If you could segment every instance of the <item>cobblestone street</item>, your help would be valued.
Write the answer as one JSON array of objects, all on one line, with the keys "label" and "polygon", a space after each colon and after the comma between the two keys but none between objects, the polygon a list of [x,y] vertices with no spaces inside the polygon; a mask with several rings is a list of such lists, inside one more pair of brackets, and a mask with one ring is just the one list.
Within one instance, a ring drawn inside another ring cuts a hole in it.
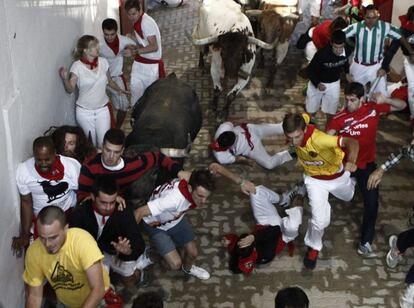
[{"label": "cobblestone street", "polygon": [[[230,232],[242,233],[250,231],[254,224],[248,198],[239,192],[238,186],[219,179],[216,191],[205,206],[191,211],[187,214],[196,232],[200,255],[196,263],[211,272],[211,278],[206,281],[185,277],[182,272],[174,272],[159,264],[154,265],[145,272],[148,286],[139,288],[140,293],[149,290],[156,290],[164,293],[167,308],[184,307],[246,308],[253,307],[271,308],[277,291],[283,287],[293,285],[300,285],[309,296],[312,308],[335,307],[398,307],[399,296],[405,287],[404,277],[414,260],[411,250],[401,265],[394,269],[387,269],[385,262],[385,256],[388,250],[388,237],[408,228],[407,221],[414,203],[413,176],[414,164],[404,161],[385,175],[380,189],[380,207],[374,244],[379,256],[372,259],[364,259],[357,255],[356,250],[362,213],[361,197],[357,189],[353,201],[346,203],[330,197],[332,207],[331,224],[326,230],[323,247],[315,271],[306,271],[303,266],[304,245],[303,240],[309,216],[309,209],[306,202],[303,221],[293,257],[288,257],[286,250],[268,266],[257,269],[251,275],[234,275],[227,269],[228,261],[226,253],[220,242],[221,235]],[[203,112],[203,126],[192,148],[191,156],[186,163],[186,169],[203,166],[214,161],[208,148],[218,124],[214,113],[208,110],[214,89],[209,72],[204,73],[198,67],[198,52],[185,37],[185,31],[191,32],[197,20],[199,1],[187,0],[184,6],[176,9],[158,9],[148,13],[157,21],[161,31],[163,46],[163,56],[168,74],[174,72],[195,89],[201,101]],[[302,89],[306,81],[297,75],[304,58],[302,52],[291,46],[283,65],[278,68],[272,89],[263,89],[267,79],[267,70],[254,68],[252,80],[231,106],[229,120],[237,123],[244,122],[252,123],[280,122],[287,111],[303,110],[304,104]],[[276,191],[283,192],[300,180],[302,176],[301,168],[293,161],[268,172],[259,166],[233,165],[228,168],[259,185],[263,184]],[[390,152],[395,151],[410,140],[410,131],[407,113],[400,112],[382,118],[379,126],[377,162],[382,162]],[[280,137],[264,141],[270,153],[286,148],[285,139]],[[223,106],[225,97],[223,93],[218,107]]]}]

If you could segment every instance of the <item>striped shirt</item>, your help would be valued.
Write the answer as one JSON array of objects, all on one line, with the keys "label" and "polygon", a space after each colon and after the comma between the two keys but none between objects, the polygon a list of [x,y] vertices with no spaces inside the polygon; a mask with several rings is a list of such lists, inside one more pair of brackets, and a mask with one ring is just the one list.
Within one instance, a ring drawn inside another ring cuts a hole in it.
[{"label": "striped shirt", "polygon": [[389,170],[392,167],[396,165],[400,162],[402,158],[406,157],[410,159],[414,162],[414,145],[406,145],[408,146],[404,146],[400,149],[398,154],[391,153],[388,158],[386,162],[383,162],[385,163],[381,165],[381,168],[385,171]]},{"label": "striped shirt", "polygon": [[355,62],[363,64],[374,64],[378,63],[382,60],[384,51],[384,44],[385,38],[389,38],[399,40],[401,37],[400,30],[389,23],[379,20],[374,27],[370,29],[365,25],[365,21],[362,21],[355,24],[352,24],[343,30],[345,33],[347,38],[351,37],[355,37],[355,47],[354,56]]},{"label": "striped shirt", "polygon": [[166,156],[160,152],[146,152],[132,159],[130,158],[123,158],[125,164],[122,169],[112,171],[105,168],[102,163],[101,154],[98,154],[84,163],[81,168],[79,179],[78,202],[89,196],[92,191],[92,186],[96,177],[100,175],[108,175],[114,177],[118,186],[122,194],[127,186],[141,177],[149,170],[154,167],[162,167],[170,171],[173,177],[177,176],[178,172],[182,169],[179,163]]}]

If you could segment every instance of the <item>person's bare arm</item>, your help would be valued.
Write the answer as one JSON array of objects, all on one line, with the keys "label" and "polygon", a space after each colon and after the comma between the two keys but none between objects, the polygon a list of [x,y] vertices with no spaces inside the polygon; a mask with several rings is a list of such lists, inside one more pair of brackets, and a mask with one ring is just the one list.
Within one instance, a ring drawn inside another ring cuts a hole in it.
[{"label": "person's bare arm", "polygon": [[126,90],[121,89],[116,82],[112,79],[108,69],[107,74],[107,78],[109,87],[113,89],[115,91],[119,93],[121,93],[125,95],[130,94],[130,92]]},{"label": "person's bare arm", "polygon": [[256,193],[255,185],[251,182],[247,180],[244,180],[241,176],[237,175],[218,163],[213,163],[209,165],[209,170],[214,174],[218,174],[224,176],[229,179],[235,183],[240,185],[242,192],[248,195]]},{"label": "person's bare arm", "polygon": [[138,54],[142,54],[154,52],[158,50],[158,45],[155,34],[154,36],[148,36],[147,39],[149,44],[147,46],[143,47],[139,47],[136,49],[138,53]]},{"label": "person's bare arm", "polygon": [[40,308],[42,303],[43,293],[43,285],[34,287],[26,284],[26,301],[25,308]]},{"label": "person's bare arm", "polygon": [[29,244],[30,236],[30,228],[32,223],[33,215],[32,194],[26,195],[20,195],[21,217],[21,228],[20,232],[19,237],[13,237],[12,242],[12,249],[14,254],[20,255],[23,249]]},{"label": "person's bare arm", "polygon": [[134,211],[135,221],[136,219],[137,225],[141,221],[143,217],[150,216],[151,214],[151,212],[148,206],[149,205],[145,205],[145,206],[140,207]]},{"label": "person's bare arm", "polygon": [[69,73],[66,67],[60,67],[59,70],[59,75],[61,78],[64,85],[65,90],[69,93],[73,93],[75,91],[78,78],[75,74],[71,73]]},{"label": "person's bare arm", "polygon": [[347,137],[342,137],[341,140],[341,146],[346,148],[348,155],[347,161],[345,165],[345,170],[348,171],[352,172],[356,171],[357,167],[356,163],[358,155],[359,149],[359,143],[357,140]]},{"label": "person's bare arm", "polygon": [[385,103],[391,105],[391,111],[398,111],[403,110],[406,106],[406,102],[402,100],[395,98],[389,98],[382,94],[383,93],[378,92],[373,94],[373,98],[376,102],[378,104],[383,104]]},{"label": "person's bare arm", "polygon": [[105,293],[105,289],[103,277],[103,271],[101,261],[97,261],[86,270],[86,274],[89,286],[91,290],[88,296],[82,306],[82,308],[96,308],[100,302],[103,298]]}]

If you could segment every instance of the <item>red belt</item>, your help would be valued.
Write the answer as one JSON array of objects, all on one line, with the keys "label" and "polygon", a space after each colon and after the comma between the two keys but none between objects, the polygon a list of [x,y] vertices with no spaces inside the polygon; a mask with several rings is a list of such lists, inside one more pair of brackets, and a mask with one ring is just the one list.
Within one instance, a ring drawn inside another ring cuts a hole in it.
[{"label": "red belt", "polygon": [[341,172],[331,175],[326,175],[312,176],[312,178],[313,178],[321,180],[330,180],[338,178],[344,174],[345,170],[344,168]]},{"label": "red belt", "polygon": [[159,72],[159,78],[165,78],[166,74],[163,60],[161,59],[157,60],[149,59],[143,57],[139,55],[136,55],[134,60],[140,63],[149,64],[158,64]]},{"label": "red belt", "polygon": [[376,61],[371,63],[364,63],[360,62],[356,59],[354,59],[354,62],[359,64],[361,65],[368,66],[372,66],[377,64],[381,62]]}]

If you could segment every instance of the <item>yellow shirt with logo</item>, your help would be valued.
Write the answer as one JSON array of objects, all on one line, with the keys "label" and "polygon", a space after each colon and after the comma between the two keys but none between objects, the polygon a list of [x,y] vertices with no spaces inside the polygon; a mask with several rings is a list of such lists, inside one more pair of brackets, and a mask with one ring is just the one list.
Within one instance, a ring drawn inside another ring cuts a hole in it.
[{"label": "yellow shirt with logo", "polygon": [[[65,305],[69,307],[81,307],[89,294],[90,290],[86,274],[86,270],[96,262],[104,258],[94,239],[88,232],[78,228],[70,228],[67,233],[66,241],[59,251],[55,254],[49,254],[39,238],[28,248],[25,259],[25,270],[23,274],[23,280],[31,287],[41,286],[46,278],[49,282],[56,293],[59,300]],[[103,274],[105,289],[109,289],[109,275],[103,267]]]},{"label": "yellow shirt with logo", "polygon": [[299,162],[303,166],[305,174],[311,176],[328,176],[339,172],[341,168],[343,159],[345,154],[340,147],[340,139],[341,137],[329,135],[315,128],[311,125],[307,125],[307,129],[313,130],[309,136],[305,133],[304,146],[296,147],[296,152]]}]

